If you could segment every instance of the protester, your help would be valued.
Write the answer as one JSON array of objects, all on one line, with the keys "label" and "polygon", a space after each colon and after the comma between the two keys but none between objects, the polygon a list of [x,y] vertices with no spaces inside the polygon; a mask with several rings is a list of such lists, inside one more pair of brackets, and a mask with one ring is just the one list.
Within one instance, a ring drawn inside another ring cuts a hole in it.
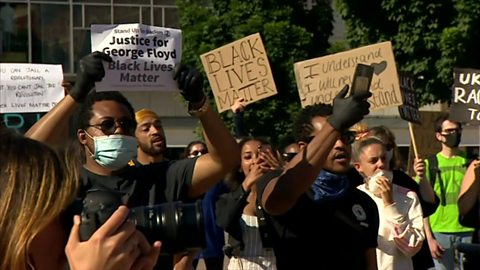
[{"label": "protester", "polygon": [[159,255],[160,243],[156,242],[152,248],[141,232],[137,231],[132,223],[125,222],[128,214],[128,209],[122,205],[95,233],[89,240],[81,243],[79,233],[80,216],[76,216],[67,242],[67,230],[70,230],[71,216],[66,213],[68,207],[74,199],[78,183],[77,179],[64,171],[65,167],[52,149],[38,142],[0,128],[0,197],[0,265],[0,269],[24,270],[29,269],[65,269],[67,262],[71,270],[94,269],[116,270],[125,269],[152,269]]},{"label": "protester", "polygon": [[375,249],[377,245],[378,223],[378,211],[376,205],[368,195],[360,191],[350,183],[347,173],[351,168],[350,163],[351,144],[354,140],[354,134],[347,131],[351,126],[362,119],[370,111],[367,99],[372,93],[362,91],[346,97],[349,87],[345,86],[333,100],[333,106],[318,104],[305,107],[297,118],[295,129],[302,151],[294,157],[284,169],[266,173],[257,184],[258,201],[272,219],[276,234],[280,239],[274,247],[278,269],[376,269]]},{"label": "protester", "polygon": [[165,157],[166,149],[166,138],[160,117],[156,113],[151,110],[145,108],[135,112],[135,119],[137,123],[137,126],[135,130],[135,136],[138,143],[137,156],[134,161],[139,165],[140,164],[147,165],[145,164],[156,163],[166,161]]},{"label": "protester", "polygon": [[358,188],[370,196],[376,202],[379,213],[380,221],[378,235],[378,245],[376,255],[378,269],[385,270],[401,269],[403,270],[414,269],[412,260],[412,256],[420,250],[425,237],[423,226],[423,216],[419,200],[415,192],[392,183],[393,173],[388,166],[389,161],[386,154],[387,151],[383,141],[376,137],[368,136],[355,142],[353,146],[352,157],[353,165],[361,174],[365,178],[365,183]]},{"label": "protester", "polygon": [[462,128],[460,123],[450,120],[448,114],[443,114],[436,119],[434,124],[436,140],[442,144],[442,150],[431,159],[426,159],[426,178],[430,180],[435,192],[440,199],[440,204],[435,213],[429,217],[429,226],[426,230],[426,234],[431,253],[435,264],[436,269],[463,269],[463,254],[455,251],[454,243],[471,243],[473,229],[462,226],[459,222],[459,211],[457,205],[457,200],[464,175],[466,170],[467,160],[465,157],[465,153],[459,150],[459,145],[461,140]]},{"label": "protester", "polygon": [[466,227],[474,228],[474,231],[472,239],[473,247],[467,246],[468,252],[464,251],[457,247],[457,251],[466,253],[465,254],[464,268],[468,270],[478,269],[480,265],[480,194],[480,160],[474,160],[469,165],[463,179],[458,199],[458,205],[460,216],[460,224]]},{"label": "protester", "polygon": [[[424,159],[416,158],[413,166],[418,183],[402,171],[405,166],[401,161],[395,137],[392,131],[385,126],[381,125],[379,126],[375,126],[369,129],[369,135],[379,138],[383,142],[386,147],[386,165],[388,169],[392,170],[393,174],[393,184],[395,184],[413,191],[416,193],[419,199],[424,219],[425,230],[427,230],[428,222],[428,217],[435,212],[439,204],[439,199],[434,192],[433,189],[425,175],[425,164]],[[427,241],[423,241],[422,244],[421,250],[413,256],[412,260],[415,270],[426,270],[435,266],[429,249]]]},{"label": "protester", "polygon": [[[203,76],[197,71],[185,66],[176,67],[175,77],[182,95],[189,103],[189,113],[199,118],[203,126],[209,153],[194,159],[158,162],[137,166],[128,166],[128,162],[137,155],[137,142],[134,136],[136,125],[134,112],[130,103],[119,92],[90,92],[95,81],[100,81],[104,74],[102,61],[112,61],[105,53],[95,52],[88,55],[81,60],[76,82],[70,93],[32,127],[27,133],[31,138],[60,146],[65,140],[62,128],[66,126],[68,118],[77,106],[81,105],[78,115],[77,134],[78,141],[86,153],[84,166],[80,171],[82,186],[79,193],[81,198],[91,189],[109,189],[121,194],[123,203],[130,207],[176,201],[189,201],[197,199],[216,183],[222,179],[224,175],[238,164],[238,146],[223,122],[210,106],[203,92]],[[174,252],[176,244],[163,241],[162,251]],[[174,268],[171,266],[163,269]]]},{"label": "protester", "polygon": [[[270,163],[269,160],[275,159],[273,152],[270,145],[266,140],[256,137],[244,137],[239,143],[241,151],[241,166],[227,176],[232,191],[228,193],[221,195],[216,204],[217,210],[217,222],[228,234],[228,239],[225,249],[225,254],[230,258],[227,269],[232,270],[238,269],[265,270],[276,270],[276,259],[272,248],[275,244],[275,240],[272,225],[269,221],[269,218],[258,203],[256,193],[256,183],[261,175],[267,170],[279,166],[279,162]],[[260,155],[268,155],[269,158],[260,158]]]},{"label": "protester", "polygon": [[[224,260],[223,245],[224,247],[224,231],[216,223],[216,202],[220,196],[228,191],[227,186],[221,181],[208,190],[202,198],[202,205],[206,245],[204,249],[195,254],[192,264],[194,269],[196,269],[200,259],[203,259],[206,269],[207,270],[223,270]],[[187,158],[195,158],[204,154],[208,153],[207,147],[203,141],[198,140],[194,140],[187,145],[183,155]]]}]

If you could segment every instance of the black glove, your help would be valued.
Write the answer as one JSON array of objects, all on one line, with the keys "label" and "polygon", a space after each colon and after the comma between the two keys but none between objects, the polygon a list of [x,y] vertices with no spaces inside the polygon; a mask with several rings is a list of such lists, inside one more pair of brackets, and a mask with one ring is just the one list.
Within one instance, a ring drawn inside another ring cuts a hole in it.
[{"label": "black glove", "polygon": [[94,86],[95,82],[101,81],[105,75],[102,60],[109,62],[112,62],[112,58],[108,55],[101,52],[96,51],[83,57],[79,62],[79,68],[77,72],[75,84],[68,94],[78,102],[82,102],[87,95]]},{"label": "black glove", "polygon": [[333,128],[341,132],[349,128],[356,123],[363,119],[364,115],[368,115],[370,105],[367,100],[372,94],[368,91],[361,91],[349,97],[345,97],[348,91],[349,87],[347,84],[336,96],[333,101],[333,113],[327,120]]},{"label": "black glove", "polygon": [[188,101],[192,103],[198,103],[205,99],[205,95],[203,89],[203,75],[198,71],[194,68],[181,64],[176,67],[174,78],[177,81],[178,87],[181,91],[182,96]]}]

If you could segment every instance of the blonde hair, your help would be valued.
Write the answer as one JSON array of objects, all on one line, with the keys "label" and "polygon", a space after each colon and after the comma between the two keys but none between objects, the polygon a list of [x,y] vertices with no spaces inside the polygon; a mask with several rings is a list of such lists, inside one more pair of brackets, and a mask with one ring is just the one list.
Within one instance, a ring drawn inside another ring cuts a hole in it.
[{"label": "blonde hair", "polygon": [[29,250],[33,239],[62,213],[74,199],[78,181],[76,177],[65,177],[63,164],[53,150],[44,144],[24,137],[6,130],[0,130],[0,257],[0,269],[8,269],[23,270],[33,263],[29,259]]},{"label": "blonde hair", "polygon": [[358,162],[363,151],[365,147],[375,144],[379,144],[385,147],[385,145],[383,141],[379,138],[374,136],[368,136],[354,142],[352,146],[352,162]]}]

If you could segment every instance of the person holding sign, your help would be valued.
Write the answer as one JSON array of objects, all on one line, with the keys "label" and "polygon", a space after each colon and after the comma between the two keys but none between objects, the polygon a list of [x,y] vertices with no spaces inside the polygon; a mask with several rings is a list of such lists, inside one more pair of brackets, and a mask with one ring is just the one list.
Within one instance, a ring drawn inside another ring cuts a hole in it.
[{"label": "person holding sign", "polygon": [[[78,184],[77,179],[64,170],[64,165],[55,152],[44,144],[24,137],[0,126],[0,185],[3,189],[0,193],[0,269],[13,269],[17,270],[36,269],[60,270],[65,268],[68,262],[69,269],[75,270],[88,269],[120,270],[141,269],[152,269],[160,252],[159,242],[152,249],[143,235],[130,223],[125,221],[129,210],[123,206],[117,209],[114,213],[89,241],[81,242],[79,238],[79,216],[74,217],[74,224],[69,235],[67,225],[71,225],[71,217],[68,213],[68,206],[73,202]],[[146,256],[139,256],[140,250],[137,245],[146,250]]]},{"label": "person holding sign", "polygon": [[[122,202],[130,207],[161,203],[196,199],[203,194],[238,164],[239,158],[238,146],[218,114],[212,110],[203,92],[203,76],[197,71],[186,66],[177,67],[174,77],[183,96],[189,103],[189,114],[199,118],[202,124],[209,149],[209,153],[194,159],[189,159],[172,162],[161,162],[137,166],[128,166],[129,161],[137,155],[137,142],[134,134],[136,125],[134,110],[126,98],[118,92],[91,92],[95,82],[102,80],[104,74],[103,61],[111,62],[111,58],[102,52],[94,52],[81,59],[76,83],[69,94],[35,124],[27,133],[29,137],[61,148],[67,137],[62,131],[67,126],[69,117],[79,105],[77,132],[77,140],[85,154],[84,164],[79,173],[83,184],[78,193],[81,198],[90,190],[98,188],[111,190],[122,195]],[[176,253],[174,241],[170,242],[162,241],[162,253]],[[160,239],[148,239],[151,241]]]},{"label": "person holding sign", "polygon": [[278,269],[376,269],[375,249],[377,245],[378,223],[378,210],[373,200],[367,195],[356,188],[356,184],[351,183],[351,179],[348,173],[352,169],[350,163],[351,144],[354,140],[355,134],[347,130],[369,113],[369,104],[367,100],[371,93],[362,91],[347,97],[348,85],[338,93],[333,102],[333,106],[325,104],[319,104],[305,107],[296,119],[295,128],[301,150],[283,169],[271,171],[262,176],[257,185],[257,199],[271,218],[277,235],[280,239],[274,247]]}]

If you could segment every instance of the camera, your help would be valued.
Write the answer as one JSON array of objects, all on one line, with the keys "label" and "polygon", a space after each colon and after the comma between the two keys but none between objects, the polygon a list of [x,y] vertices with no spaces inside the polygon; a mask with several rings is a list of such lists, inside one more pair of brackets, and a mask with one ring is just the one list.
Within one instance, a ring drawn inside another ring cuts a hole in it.
[{"label": "camera", "polygon": [[[171,254],[194,249],[201,249],[205,248],[205,236],[201,200],[191,203],[185,203],[177,201],[148,206],[143,206],[130,208],[128,222],[135,224],[137,229],[143,233],[150,243],[157,241],[162,241],[162,247],[161,252]],[[120,194],[110,190],[96,189],[87,191],[83,204],[83,208],[81,213],[80,236],[82,241],[88,240],[99,227],[123,204]]]}]

